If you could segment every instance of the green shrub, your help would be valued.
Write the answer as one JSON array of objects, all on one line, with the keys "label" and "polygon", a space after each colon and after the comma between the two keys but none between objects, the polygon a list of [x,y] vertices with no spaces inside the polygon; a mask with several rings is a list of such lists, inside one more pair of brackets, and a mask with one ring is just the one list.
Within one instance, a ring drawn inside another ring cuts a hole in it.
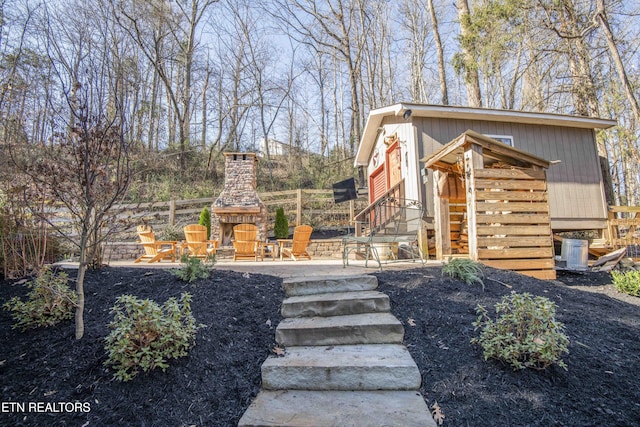
[{"label": "green shrub", "polygon": [[200,214],[199,220],[199,224],[205,226],[207,229],[207,239],[211,238],[210,237],[211,224],[211,220],[210,213],[207,207],[203,207],[203,208]]},{"label": "green shrub", "polygon": [[633,296],[640,297],[640,271],[628,271],[623,273],[614,270],[611,274],[614,286],[617,291],[628,294]]},{"label": "green shrub", "polygon": [[181,257],[181,268],[169,270],[173,275],[183,281],[190,283],[198,279],[205,279],[210,276],[211,266],[216,258],[212,257],[208,258],[206,262],[202,262],[198,257],[190,257],[186,254]]},{"label": "green shrub", "polygon": [[65,272],[55,273],[49,267],[45,267],[39,276],[27,285],[31,289],[27,296],[26,302],[15,296],[4,304],[4,308],[10,312],[15,322],[12,328],[18,328],[23,331],[36,328],[56,325],[64,320],[73,318],[77,300],[77,294],[67,285],[68,277]]},{"label": "green shrub", "polygon": [[470,285],[477,283],[481,284],[484,291],[484,283],[482,279],[484,276],[484,272],[483,265],[469,259],[461,258],[454,258],[442,267],[442,274],[447,275],[452,278],[456,278]]},{"label": "green shrub", "polygon": [[480,337],[472,338],[471,342],[482,347],[485,360],[492,358],[507,363],[516,370],[527,368],[544,369],[555,363],[566,370],[566,366],[560,358],[563,353],[569,353],[567,348],[569,341],[563,331],[565,325],[555,320],[556,304],[546,298],[538,296],[534,298],[528,293],[521,294],[513,293],[501,299],[495,307],[497,318],[495,322],[489,317],[486,309],[480,305],[475,309],[479,317],[473,324],[476,330],[481,329]]},{"label": "green shrub", "polygon": [[196,324],[190,308],[191,295],[187,293],[182,293],[179,303],[175,298],[170,298],[161,306],[149,299],[139,299],[131,295],[122,295],[116,300],[116,304],[111,311],[114,315],[113,321],[108,325],[112,332],[107,336],[105,348],[108,356],[105,365],[110,366],[115,370],[114,377],[121,381],[127,381],[132,379],[138,374],[140,369],[146,372],[159,367],[165,372],[168,367],[168,360],[186,356],[195,342]]},{"label": "green shrub", "polygon": [[276,213],[274,227],[274,235],[276,239],[284,239],[288,238],[289,234],[289,229],[288,220],[285,214],[283,206],[276,209]]}]

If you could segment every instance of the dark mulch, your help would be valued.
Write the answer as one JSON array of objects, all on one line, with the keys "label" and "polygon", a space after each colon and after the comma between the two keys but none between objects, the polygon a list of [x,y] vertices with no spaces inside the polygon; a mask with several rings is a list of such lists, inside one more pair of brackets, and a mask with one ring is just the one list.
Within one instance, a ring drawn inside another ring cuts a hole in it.
[{"label": "dark mulch", "polygon": [[[0,368],[3,409],[7,409],[7,402],[90,402],[90,413],[0,413],[1,425],[47,425],[234,426],[260,388],[260,366],[274,345],[274,329],[280,320],[278,309],[284,297],[279,277],[218,271],[212,278],[188,285],[176,280],[167,270],[107,268],[87,274],[86,335],[80,342],[74,340],[70,322],[53,328],[21,333],[10,328],[11,321],[6,312],[0,313]],[[441,277],[440,268],[430,267],[397,272],[379,273],[380,290],[390,295],[394,314],[404,323],[406,342],[424,377],[422,391],[430,407],[437,401],[445,416],[444,426],[637,426],[640,415],[640,310],[636,299],[621,302],[609,284],[608,274],[561,275],[557,281],[539,281],[510,272],[488,269],[484,288]],[[187,357],[173,362],[168,370],[143,374],[127,384],[116,381],[104,366],[103,338],[108,334],[109,310],[118,295],[128,293],[162,302],[185,291],[193,294],[192,308],[197,321],[207,326],[198,331],[196,345]],[[558,303],[557,319],[564,323],[571,342],[566,360],[568,371],[554,367],[542,372],[530,370],[516,372],[496,362],[484,362],[480,350],[470,345],[477,303],[490,307],[511,290],[545,296]],[[6,282],[0,285],[0,303],[12,296],[24,294],[23,287]]]},{"label": "dark mulch", "polygon": [[[178,280],[165,269],[149,269],[104,268],[87,274],[85,288],[86,295],[85,336],[81,341],[75,341],[73,327],[70,322],[53,328],[21,333],[10,328],[10,319],[3,310],[0,319],[0,340],[3,344],[0,352],[3,402],[90,402],[90,412],[71,414],[0,414],[1,425],[146,426],[226,426],[235,425],[260,388],[260,366],[274,345],[275,329],[280,319],[278,309],[284,297],[279,277],[218,271],[209,279],[187,284]],[[103,339],[108,333],[107,323],[113,318],[109,311],[120,294],[131,294],[162,303],[171,296],[178,297],[184,291],[193,295],[192,310],[197,322],[204,325],[197,333],[196,345],[192,348],[188,357],[172,361],[168,370],[141,374],[132,381],[123,383],[112,379],[112,373],[102,365],[106,358]],[[4,284],[0,289],[0,301],[4,302],[11,295],[21,293],[17,286]]]}]

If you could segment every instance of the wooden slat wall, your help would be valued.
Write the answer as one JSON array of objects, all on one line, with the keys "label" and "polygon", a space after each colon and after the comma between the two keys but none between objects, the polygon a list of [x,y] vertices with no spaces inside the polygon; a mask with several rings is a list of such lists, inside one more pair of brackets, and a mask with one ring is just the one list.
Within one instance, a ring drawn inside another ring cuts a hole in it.
[{"label": "wooden slat wall", "polygon": [[554,256],[545,170],[525,169],[475,169],[475,175],[478,260],[486,265],[497,268],[514,270],[520,273],[543,279],[555,279]]}]

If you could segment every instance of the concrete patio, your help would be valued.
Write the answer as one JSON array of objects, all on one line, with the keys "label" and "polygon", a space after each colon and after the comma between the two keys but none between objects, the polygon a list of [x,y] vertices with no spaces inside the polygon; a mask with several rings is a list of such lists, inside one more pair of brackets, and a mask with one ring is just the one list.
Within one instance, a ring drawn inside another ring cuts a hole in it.
[{"label": "concrete patio", "polygon": [[[226,258],[216,262],[214,268],[218,270],[227,270],[257,274],[266,274],[284,278],[293,277],[305,277],[358,275],[374,273],[380,270],[373,263],[369,263],[369,267],[364,267],[365,262],[350,260],[350,265],[343,268],[342,259],[318,259],[294,261],[290,260],[273,260],[267,259],[263,261],[233,261]],[[395,261],[382,264],[383,271],[393,271],[410,269],[433,265],[441,265],[441,261],[427,261],[424,265],[419,262],[405,261]],[[167,268],[180,268],[180,262],[139,263],[135,264],[131,261],[113,261],[108,264],[113,267]],[[67,263],[63,262],[56,264],[71,267],[75,263]]]}]

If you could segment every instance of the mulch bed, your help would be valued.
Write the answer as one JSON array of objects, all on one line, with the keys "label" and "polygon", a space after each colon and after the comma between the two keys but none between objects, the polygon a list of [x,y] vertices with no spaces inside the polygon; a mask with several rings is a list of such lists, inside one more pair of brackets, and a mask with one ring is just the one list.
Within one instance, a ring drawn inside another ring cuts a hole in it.
[{"label": "mulch bed", "polygon": [[[274,346],[275,328],[280,320],[278,309],[284,297],[279,277],[217,270],[212,278],[185,285],[164,269],[106,268],[87,273],[86,286],[85,338],[76,342],[72,323],[66,322],[55,327],[23,333],[12,329],[7,311],[0,311],[0,369],[2,393],[1,425],[21,426],[95,426],[118,425],[160,426],[234,426],[260,388],[260,366]],[[640,298],[619,299],[606,274],[561,274],[557,281],[541,281],[505,271],[487,269],[484,289],[441,276],[438,266],[377,274],[381,291],[390,295],[393,313],[405,324],[405,341],[423,376],[422,392],[429,406],[437,402],[445,417],[444,426],[632,426],[640,419]],[[102,365],[106,359],[103,340],[108,333],[109,311],[118,296],[127,293],[161,302],[186,291],[193,295],[192,309],[198,323],[205,325],[197,331],[196,345],[187,357],[172,361],[168,370],[142,374],[126,384],[113,379],[111,371]],[[565,360],[569,370],[553,367],[545,371],[515,371],[494,361],[484,362],[480,349],[470,344],[477,303],[490,307],[511,291],[542,295],[556,302],[558,320],[564,323],[571,342]],[[90,411],[63,412],[64,406],[45,408],[51,412],[8,411],[10,403],[61,402],[89,403]],[[0,303],[25,292],[24,286],[8,281],[0,284]]]}]

